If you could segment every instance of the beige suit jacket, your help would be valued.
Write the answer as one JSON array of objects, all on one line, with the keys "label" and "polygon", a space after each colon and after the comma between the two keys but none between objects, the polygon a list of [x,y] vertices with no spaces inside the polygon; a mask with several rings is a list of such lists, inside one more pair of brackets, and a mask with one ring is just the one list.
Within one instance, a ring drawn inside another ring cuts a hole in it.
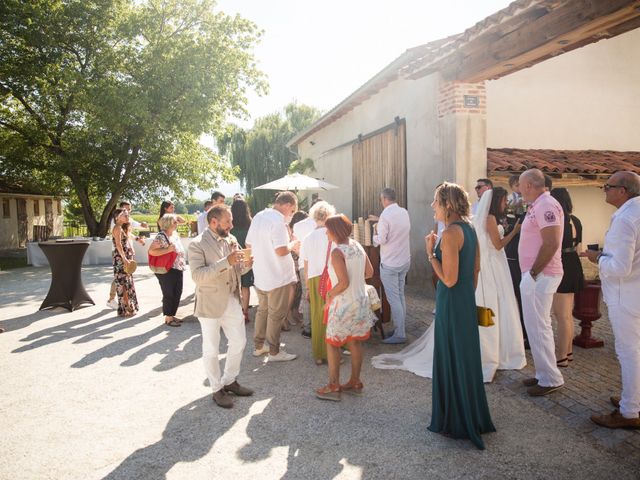
[{"label": "beige suit jacket", "polygon": [[241,293],[240,276],[250,269],[241,270],[240,266],[231,266],[226,258],[231,252],[231,245],[238,242],[232,234],[225,238],[220,237],[208,228],[191,242],[188,249],[188,259],[192,277],[196,285],[194,315],[198,317],[213,318],[220,318],[226,309],[229,299],[233,297],[241,300]]}]

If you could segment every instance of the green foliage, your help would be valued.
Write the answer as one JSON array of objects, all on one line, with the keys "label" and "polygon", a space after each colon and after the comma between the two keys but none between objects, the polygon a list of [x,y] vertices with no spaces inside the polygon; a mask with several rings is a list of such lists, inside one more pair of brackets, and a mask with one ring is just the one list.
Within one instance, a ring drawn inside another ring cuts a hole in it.
[{"label": "green foliage", "polygon": [[221,154],[227,157],[233,165],[240,168],[239,176],[242,185],[246,187],[247,191],[252,193],[252,211],[257,211],[265,207],[273,199],[273,192],[265,191],[254,191],[253,188],[286,175],[292,163],[296,158],[296,154],[287,148],[286,143],[298,133],[317,120],[322,113],[313,107],[292,103],[286,106],[283,113],[278,112],[259,118],[251,129],[247,130],[231,125],[225,133],[217,137],[217,143]]},{"label": "green foliage", "polygon": [[295,160],[291,163],[288,169],[288,174],[298,173],[300,174],[304,174],[308,172],[312,172],[316,171],[314,162],[312,158],[307,158],[303,160],[299,159]]},{"label": "green foliage", "polygon": [[173,192],[186,199],[196,188],[209,188],[221,181],[232,181],[236,172],[227,161],[199,142],[202,134],[219,135],[228,116],[245,116],[246,92],[251,88],[262,94],[266,89],[263,74],[256,69],[252,49],[261,35],[254,24],[237,16],[231,17],[214,10],[215,0],[36,0],[3,0],[0,12],[0,174],[15,178],[33,177],[50,189],[63,190],[76,198],[91,235],[105,236],[109,216],[121,197],[139,203],[157,201]]}]

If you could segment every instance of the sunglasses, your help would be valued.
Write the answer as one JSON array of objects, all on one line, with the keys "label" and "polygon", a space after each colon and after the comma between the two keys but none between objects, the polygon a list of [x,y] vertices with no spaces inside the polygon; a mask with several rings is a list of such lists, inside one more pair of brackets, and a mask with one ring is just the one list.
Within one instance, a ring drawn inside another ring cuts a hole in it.
[{"label": "sunglasses", "polygon": [[475,190],[479,190],[483,188],[487,187],[487,185],[476,185],[475,188]]},{"label": "sunglasses", "polygon": [[599,188],[603,189],[606,192],[613,188],[622,188],[626,189],[627,188],[621,185],[613,185],[605,183],[602,187]]}]

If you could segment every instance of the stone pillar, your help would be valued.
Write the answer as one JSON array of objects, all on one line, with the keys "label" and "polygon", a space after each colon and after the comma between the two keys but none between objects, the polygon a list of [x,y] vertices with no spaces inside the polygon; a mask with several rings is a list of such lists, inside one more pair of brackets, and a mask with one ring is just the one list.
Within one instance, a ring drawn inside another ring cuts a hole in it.
[{"label": "stone pillar", "polygon": [[446,81],[442,79],[440,85],[438,101],[438,115],[440,127],[441,147],[442,158],[447,166],[446,180],[453,181],[463,186],[469,193],[472,202],[477,199],[473,188],[477,179],[487,177],[486,112],[486,95],[484,83],[464,83],[456,81]]}]

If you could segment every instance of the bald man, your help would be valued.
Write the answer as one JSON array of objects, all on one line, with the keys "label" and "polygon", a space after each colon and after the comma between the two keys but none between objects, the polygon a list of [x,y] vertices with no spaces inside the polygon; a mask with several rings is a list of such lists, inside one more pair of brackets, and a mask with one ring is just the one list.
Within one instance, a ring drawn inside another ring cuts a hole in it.
[{"label": "bald man", "polygon": [[520,176],[519,184],[523,200],[529,205],[521,230],[518,252],[522,277],[520,285],[523,315],[535,368],[535,377],[524,380],[529,396],[541,396],[549,394],[563,386],[564,380],[557,366],[554,339],[550,315],[553,297],[561,281],[563,274],[561,255],[561,246],[564,224],[563,209],[545,188],[545,177],[539,169],[529,169]]},{"label": "bald man", "polygon": [[602,289],[614,335],[616,352],[621,366],[622,386],[621,397],[611,397],[611,403],[617,408],[609,415],[592,415],[591,420],[599,425],[610,428],[627,428],[640,429],[640,298],[638,294],[640,290],[640,177],[633,172],[621,171],[612,175],[604,185],[605,201],[617,208],[612,217],[610,227],[605,237],[604,251],[587,251],[582,253],[599,266]]}]

